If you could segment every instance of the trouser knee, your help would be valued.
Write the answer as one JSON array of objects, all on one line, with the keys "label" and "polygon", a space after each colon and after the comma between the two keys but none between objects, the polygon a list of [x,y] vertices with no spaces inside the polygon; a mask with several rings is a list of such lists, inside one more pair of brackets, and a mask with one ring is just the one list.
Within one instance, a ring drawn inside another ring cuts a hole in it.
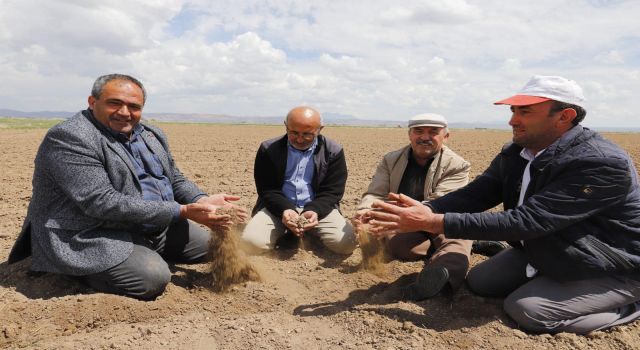
[{"label": "trouser knee", "polygon": [[240,236],[243,247],[247,249],[250,252],[256,254],[265,252],[274,248],[275,244],[262,232],[256,232],[250,229],[245,229]]},{"label": "trouser knee", "polygon": [[82,279],[94,289],[101,292],[123,295],[139,299],[146,300],[152,299],[163,293],[171,277],[171,272],[166,262],[155,252],[145,247],[134,245],[134,249],[130,256],[124,261],[118,265],[99,273],[83,276]]},{"label": "trouser knee", "polygon": [[393,236],[386,241],[387,250],[392,257],[402,261],[415,261],[423,259],[427,256],[427,252],[431,244],[426,235],[422,233],[413,232]]},{"label": "trouser knee", "polygon": [[535,300],[535,298],[520,298],[511,294],[504,300],[503,307],[505,313],[517,323],[519,327],[527,331],[537,333],[555,333],[554,326],[557,322],[556,321],[548,319],[542,314],[540,306]]},{"label": "trouser knee", "polygon": [[144,300],[153,299],[163,293],[171,278],[171,273],[166,263],[162,266],[147,267],[140,275],[140,280],[137,286],[133,286],[129,291],[129,295]]},{"label": "trouser knee", "polygon": [[343,255],[347,255],[352,254],[356,246],[355,237],[350,237],[346,236],[348,237],[344,237],[342,241],[323,241],[324,245],[330,250],[335,253]]},{"label": "trouser knee", "polygon": [[158,256],[140,260],[141,265],[131,268],[125,275],[125,277],[114,281],[114,287],[119,289],[119,293],[128,296],[143,300],[148,300],[153,299],[163,293],[171,278],[171,272],[166,262]]},{"label": "trouser knee", "polygon": [[466,279],[467,286],[473,293],[481,296],[492,297],[496,296],[493,288],[489,284],[483,271],[481,271],[475,268],[471,268],[468,273]]}]

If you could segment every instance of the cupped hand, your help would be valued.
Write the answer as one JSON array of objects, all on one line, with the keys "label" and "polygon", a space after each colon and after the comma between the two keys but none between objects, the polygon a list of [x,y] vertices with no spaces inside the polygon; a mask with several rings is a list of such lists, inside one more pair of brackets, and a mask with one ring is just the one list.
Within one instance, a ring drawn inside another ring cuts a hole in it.
[{"label": "cupped hand", "polygon": [[218,228],[229,229],[233,223],[230,215],[221,215],[216,213],[217,207],[210,204],[198,202],[180,206],[180,216],[211,228]]},{"label": "cupped hand", "polygon": [[312,211],[305,211],[300,215],[303,217],[307,219],[307,223],[303,225],[302,229],[304,233],[305,232],[308,231],[313,228],[317,226],[319,222],[318,221],[318,216],[316,212]]},{"label": "cupped hand", "polygon": [[196,203],[204,203],[212,205],[218,208],[224,208],[233,211],[234,215],[237,219],[237,223],[241,223],[246,222],[249,216],[249,213],[247,209],[241,206],[229,202],[237,201],[241,198],[239,196],[224,194],[226,193],[220,193],[200,198]]},{"label": "cupped hand", "polygon": [[298,236],[302,236],[304,231],[298,227],[297,222],[300,215],[296,211],[291,209],[288,209],[283,212],[282,217],[282,224],[290,230],[294,235]]},{"label": "cupped hand", "polygon": [[415,200],[405,195],[401,194],[389,193],[389,199],[397,203],[390,203],[377,200],[371,205],[374,209],[366,214],[370,227],[371,233],[378,236],[387,236],[409,232],[423,231],[435,234],[443,233],[444,229],[443,218],[443,214],[434,214],[430,208]]}]

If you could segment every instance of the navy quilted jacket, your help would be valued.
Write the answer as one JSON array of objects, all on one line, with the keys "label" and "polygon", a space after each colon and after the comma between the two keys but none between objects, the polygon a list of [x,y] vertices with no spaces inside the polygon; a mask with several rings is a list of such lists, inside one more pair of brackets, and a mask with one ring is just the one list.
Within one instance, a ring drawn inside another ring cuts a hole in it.
[{"label": "navy quilted jacket", "polygon": [[[452,238],[504,240],[524,249],[531,265],[545,275],[558,280],[572,280],[614,274],[640,273],[640,191],[637,171],[627,153],[595,132],[578,125],[567,132],[533,161],[530,168],[531,179],[523,205],[517,206],[523,172],[527,162],[519,154],[522,147],[512,144],[505,146],[486,171],[465,187],[431,202],[430,206],[437,212],[445,213],[445,236]],[[502,203],[505,211],[497,212],[484,212]],[[525,241],[524,247],[519,243]]]}]

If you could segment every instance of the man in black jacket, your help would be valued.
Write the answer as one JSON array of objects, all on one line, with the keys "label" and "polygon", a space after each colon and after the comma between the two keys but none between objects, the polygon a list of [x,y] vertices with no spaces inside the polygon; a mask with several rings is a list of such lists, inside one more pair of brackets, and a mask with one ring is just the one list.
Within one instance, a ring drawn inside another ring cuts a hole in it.
[{"label": "man in black jacket", "polygon": [[243,240],[259,250],[274,249],[277,240],[287,232],[300,237],[307,233],[318,235],[326,247],[339,254],[349,254],[355,249],[356,241],[351,225],[344,219],[339,210],[339,202],[344,193],[347,176],[346,162],[342,146],[320,134],[322,127],[322,120],[319,112],[313,108],[302,106],[291,109],[285,120],[286,134],[263,142],[257,153],[254,166],[254,177],[259,198],[253,210],[253,215],[242,234]]},{"label": "man in black jacket", "polygon": [[[586,114],[582,90],[575,82],[555,76],[534,76],[518,94],[496,103],[511,105],[512,116],[509,122],[513,130],[513,143],[505,146],[486,171],[465,187],[424,205],[405,196],[392,194],[391,198],[399,201],[404,207],[377,202],[373,205],[385,211],[371,212],[371,221],[380,235],[421,230],[435,234],[443,233],[448,238],[507,240],[514,246],[475,266],[469,273],[467,280],[470,289],[481,296],[505,297],[504,309],[522,328],[534,332],[565,332],[584,333],[626,323],[640,318],[640,190],[637,171],[627,153],[595,132],[579,125]],[[503,212],[483,212],[501,203],[505,206]]]}]

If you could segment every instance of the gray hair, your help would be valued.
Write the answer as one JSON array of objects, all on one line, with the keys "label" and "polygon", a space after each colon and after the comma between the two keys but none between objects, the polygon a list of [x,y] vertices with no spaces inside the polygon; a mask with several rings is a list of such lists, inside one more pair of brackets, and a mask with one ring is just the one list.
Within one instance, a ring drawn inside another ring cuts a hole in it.
[{"label": "gray hair", "polygon": [[121,80],[128,81],[135,84],[142,90],[143,96],[143,106],[146,101],[146,90],[141,82],[137,79],[131,76],[123,74],[107,74],[97,78],[92,87],[91,94],[94,98],[99,99],[101,95],[105,85],[109,82],[115,80]]}]

